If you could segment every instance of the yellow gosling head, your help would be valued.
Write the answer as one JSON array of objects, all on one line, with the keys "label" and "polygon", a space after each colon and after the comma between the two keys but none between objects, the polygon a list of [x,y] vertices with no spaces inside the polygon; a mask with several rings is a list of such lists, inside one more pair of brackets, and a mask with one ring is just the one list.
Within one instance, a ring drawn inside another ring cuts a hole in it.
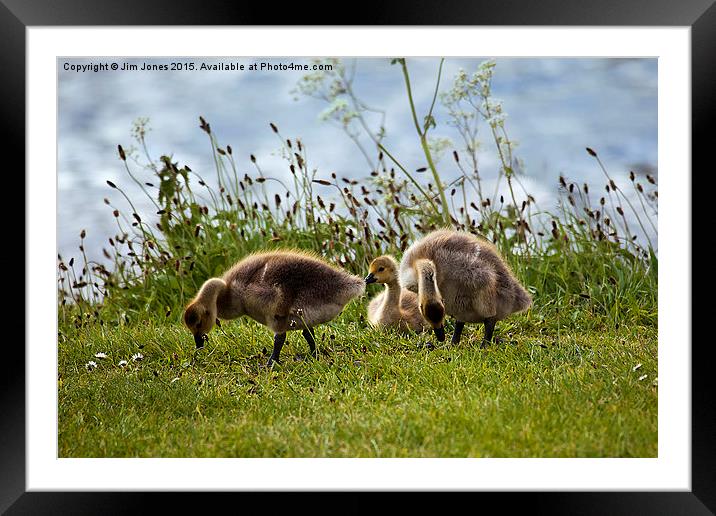
[{"label": "yellow gosling head", "polygon": [[386,255],[377,258],[372,261],[369,267],[369,273],[365,280],[367,284],[374,283],[380,283],[385,284],[397,281],[398,262],[393,257]]}]

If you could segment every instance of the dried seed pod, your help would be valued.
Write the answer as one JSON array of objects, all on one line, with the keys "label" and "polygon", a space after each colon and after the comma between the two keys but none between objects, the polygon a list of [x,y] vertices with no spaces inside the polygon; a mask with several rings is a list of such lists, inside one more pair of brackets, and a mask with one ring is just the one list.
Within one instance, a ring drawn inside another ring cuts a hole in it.
[{"label": "dried seed pod", "polygon": [[199,127],[208,134],[211,134],[211,131],[210,126],[205,120],[202,116],[199,117],[200,121],[200,125]]}]

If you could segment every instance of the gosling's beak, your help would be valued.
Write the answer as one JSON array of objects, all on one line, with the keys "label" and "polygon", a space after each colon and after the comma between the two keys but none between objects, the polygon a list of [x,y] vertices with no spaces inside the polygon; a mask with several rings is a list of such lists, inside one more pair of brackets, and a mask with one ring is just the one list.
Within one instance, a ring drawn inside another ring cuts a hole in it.
[{"label": "gosling's beak", "polygon": [[441,326],[437,328],[434,328],[434,332],[438,341],[442,343],[445,339],[445,333],[444,326]]},{"label": "gosling's beak", "polygon": [[365,278],[365,282],[366,284],[370,284],[376,282],[376,280],[373,273],[369,273]]},{"label": "gosling's beak", "polygon": [[201,348],[205,345],[203,344],[208,341],[208,338],[206,334],[196,334],[194,337],[195,342],[196,346],[197,349]]}]

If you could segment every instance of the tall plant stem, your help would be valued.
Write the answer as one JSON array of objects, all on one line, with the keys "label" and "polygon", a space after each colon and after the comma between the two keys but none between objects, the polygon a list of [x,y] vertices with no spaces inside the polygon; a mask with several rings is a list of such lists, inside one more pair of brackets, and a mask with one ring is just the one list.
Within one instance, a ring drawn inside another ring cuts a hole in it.
[{"label": "tall plant stem", "polygon": [[[448,203],[440,177],[436,169],[427,141],[427,132],[430,125],[430,120],[431,114],[427,117],[424,129],[420,127],[412,94],[410,79],[405,59],[401,57],[400,61],[406,86],[410,108],[414,123],[421,142],[421,146],[434,179],[441,200],[442,210],[438,212],[446,226],[451,225]],[[442,67],[442,59],[438,75],[437,84],[439,84]],[[434,106],[435,97],[432,102]]]}]

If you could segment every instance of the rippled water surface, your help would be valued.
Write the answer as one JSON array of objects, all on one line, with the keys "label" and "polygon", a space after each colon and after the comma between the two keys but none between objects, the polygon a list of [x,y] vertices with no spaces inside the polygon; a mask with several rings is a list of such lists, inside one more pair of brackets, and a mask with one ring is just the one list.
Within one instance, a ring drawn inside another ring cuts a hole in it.
[{"label": "rippled water surface", "polygon": [[[209,122],[221,145],[231,144],[240,172],[255,173],[248,156],[255,154],[265,174],[280,177],[288,174],[285,164],[277,155],[278,143],[268,123],[275,123],[285,137],[301,139],[307,147],[310,165],[326,175],[332,172],[359,180],[371,172],[353,142],[338,128],[318,118],[326,104],[306,97],[295,100],[291,92],[302,73],[291,71],[118,71],[78,72],[64,69],[64,62],[75,65],[108,61],[102,58],[58,60],[58,251],[66,258],[77,254],[80,230],[87,229],[86,250],[91,259],[101,258],[101,248],[117,229],[109,207],[103,203],[104,196],[122,206],[121,195],[107,187],[106,180],[114,181],[138,201],[138,210],[151,218],[148,202],[139,201],[138,191],[117,156],[117,145],[132,146],[131,125],[138,117],[150,118],[149,151],[156,158],[165,153],[205,176],[214,177],[210,142],[198,127],[200,114]],[[508,133],[520,143],[515,152],[524,161],[524,184],[543,207],[552,208],[559,175],[597,186],[603,185],[604,175],[584,148],[595,148],[613,176],[624,179],[630,170],[655,173],[657,168],[657,59],[552,59],[514,58],[497,59],[492,94],[504,102]],[[412,170],[425,166],[409,110],[402,74],[388,59],[356,59],[354,90],[368,104],[385,111],[387,134],[384,144]],[[420,113],[426,114],[432,99],[439,59],[408,59],[415,100]],[[480,135],[485,144],[480,156],[480,173],[488,184],[497,175],[497,159],[485,126]],[[446,59],[440,89],[448,88],[460,67],[472,73],[484,59]],[[434,114],[438,125],[432,134],[459,142],[458,134],[448,125],[445,111],[439,104]],[[201,59],[206,63],[231,62],[308,63],[302,58],[270,59]],[[449,153],[437,165],[446,179],[457,173]],[[174,60],[128,59],[127,64],[166,63]]]}]

